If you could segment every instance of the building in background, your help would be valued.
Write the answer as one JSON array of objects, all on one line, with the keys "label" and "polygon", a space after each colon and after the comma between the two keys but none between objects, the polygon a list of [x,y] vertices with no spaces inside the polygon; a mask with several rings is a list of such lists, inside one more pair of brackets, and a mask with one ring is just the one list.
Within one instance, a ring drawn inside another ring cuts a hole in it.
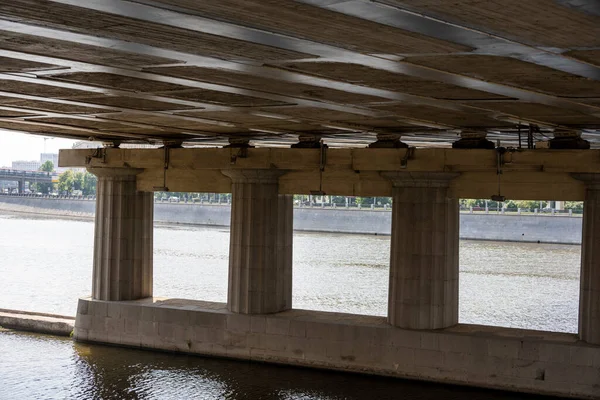
[{"label": "building in background", "polygon": [[59,172],[58,164],[58,153],[41,153],[39,161],[32,160],[30,161],[20,160],[12,162],[12,169],[18,170],[33,171],[38,171],[42,165],[47,161],[51,161],[55,169]]},{"label": "building in background", "polygon": [[51,161],[53,164],[55,169],[58,169],[58,153],[41,153],[40,156],[40,164],[42,164],[46,162],[47,161]]},{"label": "building in background", "polygon": [[[47,161],[51,161],[53,163],[55,171],[60,174],[68,170],[72,170],[75,172],[81,172],[85,171],[85,168],[63,168],[58,166],[58,153],[44,153],[46,152],[40,154],[40,160],[38,161],[33,160],[29,161],[22,160],[14,161],[13,160],[11,168],[17,170],[34,171],[38,171],[42,164]],[[78,141],[73,145],[72,149],[90,149],[103,147],[102,142]],[[124,144],[120,147],[127,148],[156,148],[160,145],[145,144]]]},{"label": "building in background", "polygon": [[18,170],[33,171],[38,171],[41,165],[41,161],[29,161],[20,160],[16,161],[12,161],[12,169]]},{"label": "building in background", "polygon": [[47,161],[51,161],[53,163],[54,169],[57,173],[61,173],[69,169],[76,171],[83,171],[83,168],[62,168],[58,167],[58,153],[40,153],[40,161],[28,161],[20,160],[12,162],[12,166],[10,168],[17,170],[38,171],[42,164],[43,164]]}]

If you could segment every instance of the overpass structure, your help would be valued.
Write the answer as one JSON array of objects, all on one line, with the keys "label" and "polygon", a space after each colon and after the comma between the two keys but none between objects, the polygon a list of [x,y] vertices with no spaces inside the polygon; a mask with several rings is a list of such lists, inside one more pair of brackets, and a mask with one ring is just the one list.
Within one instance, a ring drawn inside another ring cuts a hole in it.
[{"label": "overpass structure", "polygon": [[17,187],[19,193],[23,193],[25,188],[25,182],[34,183],[52,183],[52,176],[49,172],[26,171],[20,170],[4,169],[0,169],[0,181],[5,181],[16,182],[18,186]]},{"label": "overpass structure", "polygon": [[[600,8],[595,0],[468,1],[410,0],[225,0],[200,2],[188,0],[17,0],[0,4],[0,128],[61,137],[102,140],[108,147],[100,150],[61,150],[59,166],[86,167],[99,177],[92,296],[79,302],[75,339],[372,373],[567,396],[596,398],[600,396],[600,259],[596,256],[600,234],[600,156],[598,142],[600,123]],[[585,200],[580,301],[579,334],[570,335],[458,324],[458,197]],[[292,200],[291,194],[393,196],[388,318],[378,318],[295,310],[292,303]],[[152,190],[233,192],[228,304],[157,299],[152,291]],[[122,142],[163,144],[163,149],[120,149]]]}]

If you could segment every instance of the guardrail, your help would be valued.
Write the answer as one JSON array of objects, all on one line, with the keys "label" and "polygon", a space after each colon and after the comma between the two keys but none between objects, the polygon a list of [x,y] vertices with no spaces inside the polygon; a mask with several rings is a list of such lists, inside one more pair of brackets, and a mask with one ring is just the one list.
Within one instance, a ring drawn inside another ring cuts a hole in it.
[{"label": "guardrail", "polygon": [[0,169],[0,176],[30,177],[37,178],[51,178],[51,173],[47,172],[29,171],[20,170]]},{"label": "guardrail", "polygon": [[537,209],[502,209],[498,210],[492,209],[484,210],[486,209],[472,209],[474,208],[467,209],[461,208],[461,213],[470,214],[483,214],[506,215],[540,215],[562,217],[566,216],[577,217],[581,217],[584,211],[580,210],[571,210],[573,209],[560,210],[549,208]]},{"label": "guardrail", "polygon": [[49,195],[41,195],[30,193],[32,194],[28,194],[22,193],[24,194],[10,193],[0,193],[0,196],[22,197],[29,198],[52,199],[77,200],[82,200],[95,201],[96,197],[91,195],[87,196],[83,196],[55,195],[57,196]]}]

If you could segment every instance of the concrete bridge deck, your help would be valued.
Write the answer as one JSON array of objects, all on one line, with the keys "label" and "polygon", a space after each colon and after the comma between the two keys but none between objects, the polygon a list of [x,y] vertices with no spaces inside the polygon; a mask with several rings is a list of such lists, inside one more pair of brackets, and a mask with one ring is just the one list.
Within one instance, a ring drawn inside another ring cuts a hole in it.
[{"label": "concrete bridge deck", "polygon": [[295,144],[300,136],[305,146],[322,138],[331,146],[366,146],[377,139],[392,146],[400,134],[409,145],[448,146],[462,133],[486,134],[507,146],[532,148],[536,142],[580,133],[595,146],[598,141],[600,85],[599,28],[600,11],[595,0],[544,0],[491,2],[487,1],[432,1],[226,0],[205,3],[182,0],[137,1],[51,0],[16,0],[0,5],[0,29],[4,38],[0,43],[1,71],[0,128],[69,138],[159,143],[168,141],[215,145],[249,141],[267,146]]}]

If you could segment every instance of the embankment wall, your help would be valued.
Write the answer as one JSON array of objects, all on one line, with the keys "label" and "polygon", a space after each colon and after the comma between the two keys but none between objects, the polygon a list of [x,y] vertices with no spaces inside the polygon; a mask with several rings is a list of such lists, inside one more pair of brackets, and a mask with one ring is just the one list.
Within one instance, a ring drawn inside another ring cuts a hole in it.
[{"label": "embankment wall", "polygon": [[[460,226],[460,239],[551,243],[574,244],[581,244],[582,226],[582,218],[578,216],[525,215],[503,214],[461,213]],[[391,231],[391,211],[359,209],[303,207],[294,209],[294,230],[302,231],[389,235]],[[155,221],[163,223],[186,224],[216,226],[230,226],[230,207],[226,205],[181,203],[167,203],[157,202],[155,206]],[[95,202],[90,200],[56,199],[10,196],[0,196],[0,210],[78,217],[93,217],[95,210]]]}]

